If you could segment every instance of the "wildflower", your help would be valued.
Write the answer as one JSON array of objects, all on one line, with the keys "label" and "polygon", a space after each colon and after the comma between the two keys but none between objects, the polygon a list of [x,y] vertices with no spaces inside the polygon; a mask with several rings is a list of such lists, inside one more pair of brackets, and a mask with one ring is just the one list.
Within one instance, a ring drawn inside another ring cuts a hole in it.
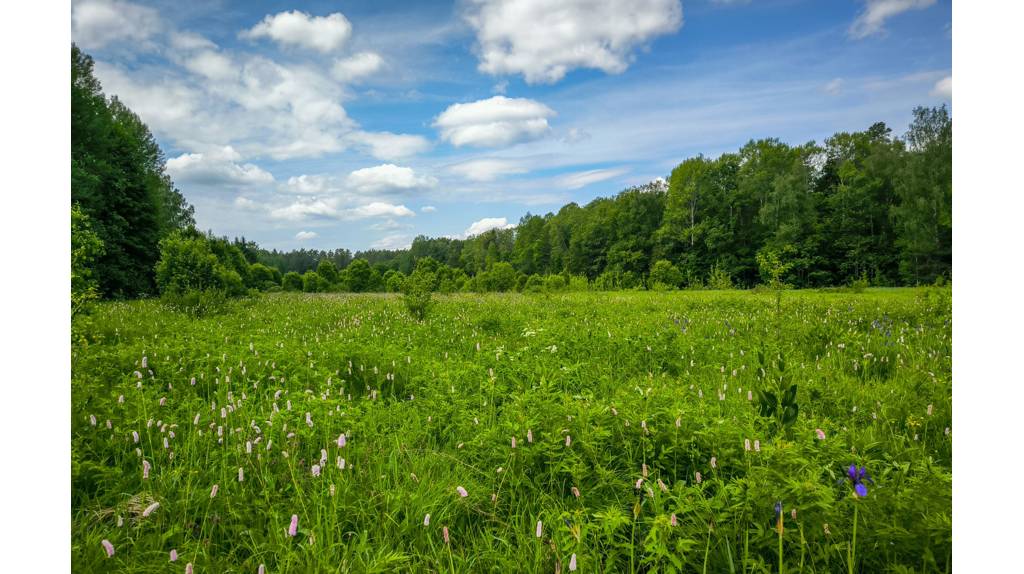
[{"label": "wildflower", "polygon": [[580,492],[576,486],[573,486],[571,489],[572,492],[576,498],[579,498],[580,496]]},{"label": "wildflower", "polygon": [[340,448],[345,447],[346,443],[346,437],[345,433],[343,433],[338,437],[337,442],[337,446]]},{"label": "wildflower", "polygon": [[639,490],[641,487],[643,482],[643,478],[638,478],[635,484],[635,489]]},{"label": "wildflower", "polygon": [[781,535],[783,528],[783,506],[781,501],[776,502],[774,508],[775,512],[776,528]]},{"label": "wildflower", "polygon": [[238,472],[238,479],[239,483],[244,481],[244,469],[241,467],[239,467]]},{"label": "wildflower", "polygon": [[125,399],[123,394],[120,394],[118,398],[118,402],[119,404],[123,404]]},{"label": "wildflower", "polygon": [[497,495],[496,493],[492,493],[491,498],[492,503],[496,503],[497,501]]},{"label": "wildflower", "polygon": [[819,428],[814,430],[817,436],[818,440],[824,440],[826,439],[826,435],[824,431]]},{"label": "wildflower", "polygon": [[298,516],[293,514],[291,518],[290,525],[288,531],[288,536],[293,537],[297,534],[298,522]]},{"label": "wildflower", "polygon": [[527,437],[528,443],[531,443],[532,445],[533,440],[533,436],[532,429],[529,429],[527,433]]},{"label": "wildflower", "polygon": [[154,502],[145,508],[142,513],[142,517],[147,517],[153,512],[160,506],[160,502]]},{"label": "wildflower", "polygon": [[91,426],[96,426],[97,422],[95,415],[90,415],[90,422]]},{"label": "wildflower", "polygon": [[572,553],[569,565],[569,570],[572,571],[576,571],[577,567],[577,558],[575,553]]},{"label": "wildflower", "polygon": [[264,564],[260,564],[258,568],[258,574],[266,574],[266,568]]},{"label": "wildflower", "polygon": [[134,443],[138,443],[140,439],[139,434],[136,430],[132,432]]},{"label": "wildflower", "polygon": [[252,450],[252,441],[247,441],[246,444],[246,452],[247,454],[251,454]]},{"label": "wildflower", "polygon": [[699,485],[702,481],[702,477],[701,473],[698,471],[696,472],[695,473],[695,482]]},{"label": "wildflower", "polygon": [[744,447],[745,451],[750,451],[751,449],[750,439],[744,439]]},{"label": "wildflower", "polygon": [[166,397],[161,397],[159,400],[159,406],[165,406],[166,404]]},{"label": "wildflower", "polygon": [[659,478],[657,481],[660,490],[667,493],[668,489],[664,482]]},{"label": "wildflower", "polygon": [[123,526],[124,522],[124,520],[122,516],[118,516],[117,521],[117,527],[119,528]]},{"label": "wildflower", "polygon": [[176,550],[177,549],[172,549],[169,554],[169,557],[171,562],[175,562],[178,558],[178,554]]},{"label": "wildflower", "polygon": [[333,484],[332,483],[329,487],[329,495],[333,497],[335,494],[335,485]]},{"label": "wildflower", "polygon": [[193,566],[192,563],[187,563],[185,570],[185,574],[194,574]]},{"label": "wildflower", "polygon": [[675,424],[676,428],[680,428],[681,426],[681,417],[677,417],[676,421],[675,419]]},{"label": "wildflower", "polygon": [[430,515],[431,514],[427,513],[424,518],[423,523],[424,526],[429,526],[430,522]]},{"label": "wildflower", "polygon": [[823,529],[824,533],[826,536],[830,536],[831,534],[829,527],[830,526],[826,523],[823,524]]},{"label": "wildflower", "polygon": [[511,448],[514,449],[515,449],[517,444],[516,442],[516,438],[514,435],[511,439]]},{"label": "wildflower", "polygon": [[928,416],[932,416],[933,412],[933,405],[931,404],[930,403],[927,407],[927,414]]},{"label": "wildflower", "polygon": [[648,478],[648,468],[645,462],[642,465],[642,474],[644,478]]},{"label": "wildflower", "polygon": [[313,477],[319,477],[321,473],[321,468],[319,464],[314,464],[311,468],[311,472]]},{"label": "wildflower", "polygon": [[873,484],[873,481],[869,475],[867,475],[866,470],[863,466],[858,469],[855,465],[850,465],[847,473],[850,481],[854,487],[854,492],[856,496],[862,498],[867,496],[868,491],[866,486],[863,482],[865,479]]},{"label": "wildflower", "polygon": [[215,498],[219,490],[219,486],[218,484],[214,484],[211,489],[210,497],[211,499]]},{"label": "wildflower", "polygon": [[790,514],[792,519],[795,520],[797,519],[797,510],[796,508],[792,508]]},{"label": "wildflower", "polygon": [[461,486],[457,486],[456,490],[457,490],[458,494],[463,498],[468,497],[468,493],[465,488]]},{"label": "wildflower", "polygon": [[566,447],[570,447],[571,445],[571,437],[570,435],[566,435],[565,444]]},{"label": "wildflower", "polygon": [[102,539],[101,543],[107,554],[108,558],[113,556],[115,552],[114,548],[110,541],[106,539]]},{"label": "wildflower", "polygon": [[446,545],[450,544],[450,540],[448,527],[444,526],[442,530],[443,536],[444,541]]},{"label": "wildflower", "polygon": [[713,455],[710,460],[710,465],[712,469],[716,469],[717,467],[717,458]]},{"label": "wildflower", "polygon": [[760,452],[760,444],[759,440],[755,440],[754,443],[754,449],[756,452]]},{"label": "wildflower", "polygon": [[151,467],[151,465],[148,461],[144,460],[143,461],[143,479],[148,479]]},{"label": "wildflower", "polygon": [[752,401],[752,391],[748,389],[747,395],[747,399],[748,401]]},{"label": "wildflower", "polygon": [[542,538],[542,529],[543,531],[542,521],[538,520],[536,526],[535,532],[535,536],[538,538]]}]

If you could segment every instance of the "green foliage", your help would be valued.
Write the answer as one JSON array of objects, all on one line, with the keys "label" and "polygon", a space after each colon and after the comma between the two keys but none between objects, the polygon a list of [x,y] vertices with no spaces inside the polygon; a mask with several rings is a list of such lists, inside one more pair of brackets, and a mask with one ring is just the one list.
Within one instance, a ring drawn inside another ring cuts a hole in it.
[{"label": "green foliage", "polygon": [[338,270],[335,264],[331,261],[326,259],[320,261],[317,266],[316,271],[319,276],[331,286],[339,280]]},{"label": "green foliage", "polygon": [[282,288],[286,291],[303,291],[303,277],[298,272],[291,271],[284,274],[282,278]]},{"label": "green foliage", "polygon": [[650,272],[649,281],[654,284],[660,284],[665,286],[669,289],[674,289],[679,287],[683,281],[683,276],[677,267],[667,260],[662,259],[655,262]]},{"label": "green foliage", "polygon": [[408,312],[418,321],[423,321],[427,316],[432,306],[432,291],[436,279],[434,273],[418,269],[403,282],[402,290],[403,294],[403,301]]},{"label": "green foliage", "polygon": [[[944,572],[952,569],[952,395],[949,288],[932,287],[847,293],[790,292],[778,333],[775,314],[758,294],[712,291],[568,293],[553,297],[469,293],[434,297],[427,320],[418,322],[398,296],[320,297],[284,292],[226,306],[216,317],[172,314],[157,301],[101,302],[93,310],[89,341],[72,356],[70,549],[76,571],[165,571],[171,547],[198,572],[269,571],[554,572],[576,554],[579,572],[777,572],[780,554],[774,504],[783,503],[782,564],[792,572],[847,572],[847,546],[856,546],[854,572]],[[854,499],[844,473],[850,464],[865,465],[873,480],[866,498]],[[764,417],[753,389],[775,393],[774,411]],[[285,536],[292,514],[298,515],[298,537]],[[324,449],[328,458],[316,478],[311,471]],[[111,540],[117,553],[108,559],[99,542]],[[145,518],[141,511],[154,501],[161,505]],[[150,477],[143,479],[142,460],[151,463]],[[855,545],[852,528],[855,511],[859,517]]]},{"label": "green foliage", "polygon": [[78,316],[87,310],[92,302],[98,298],[97,285],[93,267],[98,257],[103,254],[104,250],[103,242],[92,228],[89,218],[82,211],[78,205],[73,205],[71,212],[71,302],[72,322]]},{"label": "green foliage", "polygon": [[302,275],[302,291],[308,293],[317,293],[327,291],[330,286],[328,282],[315,271],[308,271]]},{"label": "green foliage", "polygon": [[729,290],[734,288],[731,276],[722,266],[716,263],[712,268],[707,281],[707,288],[714,290]]}]

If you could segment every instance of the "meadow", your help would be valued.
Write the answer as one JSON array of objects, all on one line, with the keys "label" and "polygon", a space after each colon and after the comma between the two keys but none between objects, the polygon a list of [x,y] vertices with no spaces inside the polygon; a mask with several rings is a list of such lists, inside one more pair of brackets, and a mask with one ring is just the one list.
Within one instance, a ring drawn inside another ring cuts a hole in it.
[{"label": "meadow", "polygon": [[778,300],[766,291],[439,295],[425,320],[417,321],[394,295],[270,294],[232,304],[228,312],[198,318],[170,310],[156,300],[98,303],[86,337],[72,351],[72,567],[75,572],[840,572],[947,572],[952,546],[951,312],[948,288],[851,291],[787,291]]}]

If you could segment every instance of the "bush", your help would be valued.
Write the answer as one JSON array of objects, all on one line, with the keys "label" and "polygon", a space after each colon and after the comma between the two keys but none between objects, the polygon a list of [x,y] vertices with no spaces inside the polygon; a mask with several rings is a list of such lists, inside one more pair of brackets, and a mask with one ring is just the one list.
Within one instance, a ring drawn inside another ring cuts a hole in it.
[{"label": "bush", "polygon": [[191,290],[181,293],[172,292],[162,295],[162,301],[172,309],[176,311],[199,317],[223,313],[228,309],[229,297],[227,291],[220,289],[207,289],[203,290]]},{"label": "bush", "polygon": [[266,290],[269,285],[274,285],[278,283],[275,279],[275,271],[277,270],[260,263],[256,263],[249,266],[249,285],[257,288],[261,290]]},{"label": "bush", "polygon": [[710,272],[707,284],[708,288],[714,290],[729,290],[733,289],[733,285],[731,275],[724,268],[717,264],[716,264]]},{"label": "bush", "polygon": [[286,291],[303,291],[303,278],[299,273],[292,271],[285,274],[282,279],[282,288]]},{"label": "bush", "polygon": [[307,271],[302,277],[302,290],[307,293],[311,293],[324,292],[329,288],[329,284],[315,271]]},{"label": "bush", "polygon": [[436,278],[433,273],[422,271],[416,271],[404,281],[403,288],[403,300],[406,307],[410,314],[418,321],[423,321],[427,316],[432,305],[432,286]]},{"label": "bush", "polygon": [[400,271],[390,270],[384,274],[383,279],[386,291],[392,293],[401,292],[404,283],[407,277]]},{"label": "bush", "polygon": [[161,241],[161,255],[156,267],[156,283],[162,295],[181,295],[190,291],[201,291],[221,288],[223,280],[234,280],[227,277],[226,269],[218,269],[218,261],[205,237],[193,232],[177,232]]},{"label": "bush", "polygon": [[664,288],[671,289],[677,288],[683,283],[683,275],[676,266],[667,260],[662,259],[655,262],[651,269],[649,280],[651,284],[661,284]]}]

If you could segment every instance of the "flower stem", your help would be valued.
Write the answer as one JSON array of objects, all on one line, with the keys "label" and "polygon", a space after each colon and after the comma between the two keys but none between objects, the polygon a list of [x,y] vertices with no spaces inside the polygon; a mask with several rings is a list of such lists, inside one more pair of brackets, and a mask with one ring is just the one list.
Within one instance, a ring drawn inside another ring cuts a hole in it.
[{"label": "flower stem", "polygon": [[853,574],[855,567],[855,553],[859,507],[855,502],[854,520],[853,522],[852,541],[849,549],[848,566],[848,570],[849,574]]}]

